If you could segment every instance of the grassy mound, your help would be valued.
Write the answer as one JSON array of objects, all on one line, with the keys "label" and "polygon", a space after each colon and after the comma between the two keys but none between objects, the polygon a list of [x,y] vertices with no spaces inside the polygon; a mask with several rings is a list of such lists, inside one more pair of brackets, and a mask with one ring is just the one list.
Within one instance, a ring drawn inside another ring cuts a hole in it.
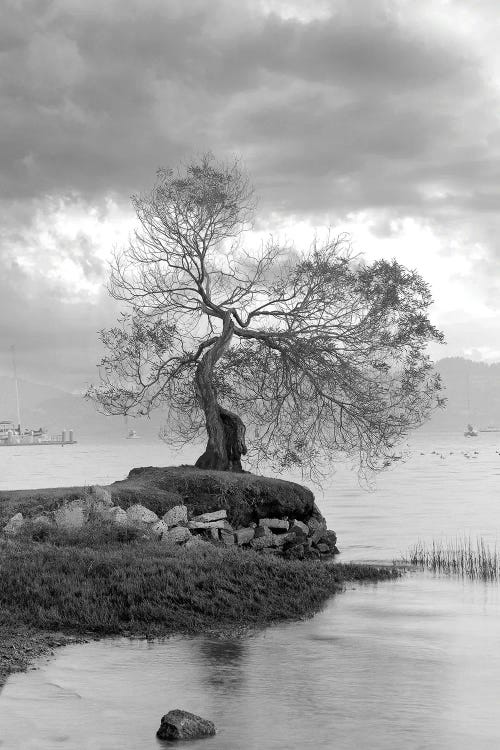
[{"label": "grassy mound", "polygon": [[347,581],[378,580],[395,577],[395,570],[353,565],[328,565],[314,561],[291,561],[210,545],[188,550],[149,539],[130,537],[127,531],[103,524],[77,531],[45,530],[37,541],[36,530],[28,529],[15,539],[3,542],[0,547],[0,626],[9,627],[18,626],[77,633],[159,635],[174,633],[195,633],[268,624],[279,620],[300,618],[311,615],[321,607],[330,595],[342,589]]},{"label": "grassy mound", "polygon": [[132,469],[125,480],[116,482],[108,486],[115,503],[125,508],[134,503],[142,503],[160,515],[180,501],[187,505],[190,515],[195,515],[220,509],[226,509],[230,523],[237,527],[246,526],[253,521],[266,517],[290,517],[300,520],[308,520],[314,513],[314,495],[308,488],[290,481],[257,475],[247,472],[241,473],[198,469],[191,466],[173,467],[146,467]]},{"label": "grassy mound", "polygon": [[[251,474],[204,470],[189,466],[173,467],[148,467],[132,469],[126,479],[115,482],[108,486],[114,503],[125,509],[136,503],[142,504],[161,516],[168,510],[179,503],[186,503],[190,516],[226,508],[229,521],[236,529],[265,517],[289,517],[298,520],[307,520],[318,513],[314,503],[314,494],[307,488],[294,482]],[[29,490],[0,491],[0,523],[5,524],[10,517],[18,512],[30,516],[53,510],[70,501],[80,499],[88,489],[84,487],[66,487]]]}]

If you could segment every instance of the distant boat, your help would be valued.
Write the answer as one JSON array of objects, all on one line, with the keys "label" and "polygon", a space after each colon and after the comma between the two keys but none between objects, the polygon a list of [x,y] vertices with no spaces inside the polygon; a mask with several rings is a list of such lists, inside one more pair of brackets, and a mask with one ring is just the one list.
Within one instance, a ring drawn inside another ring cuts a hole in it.
[{"label": "distant boat", "polygon": [[140,436],[137,434],[135,430],[131,429],[130,429],[126,437],[126,439],[140,439]]},{"label": "distant boat", "polygon": [[[469,374],[467,371],[466,386],[467,410],[469,418],[471,413],[470,392],[470,381]],[[463,434],[466,437],[474,437],[478,436],[478,430],[470,423],[468,423],[466,428]]]},{"label": "distant boat", "polygon": [[468,424],[466,429],[464,432],[464,436],[469,437],[474,437],[478,436],[478,431],[470,424]]},{"label": "distant boat", "polygon": [[50,435],[45,428],[39,428],[35,430],[27,428],[21,428],[20,424],[16,427],[11,420],[2,420],[0,423],[0,447],[22,446],[35,445],[64,445],[75,444],[74,434],[72,430],[67,431],[63,429],[62,433],[55,435]]},{"label": "distant boat", "polygon": [[46,428],[39,427],[37,429],[21,426],[20,400],[16,361],[15,354],[15,346],[11,347],[16,399],[17,421],[17,426],[10,420],[0,420],[0,447],[36,445],[63,445],[74,444],[77,442],[74,438],[73,430],[68,431],[64,430],[60,434],[50,435]]}]

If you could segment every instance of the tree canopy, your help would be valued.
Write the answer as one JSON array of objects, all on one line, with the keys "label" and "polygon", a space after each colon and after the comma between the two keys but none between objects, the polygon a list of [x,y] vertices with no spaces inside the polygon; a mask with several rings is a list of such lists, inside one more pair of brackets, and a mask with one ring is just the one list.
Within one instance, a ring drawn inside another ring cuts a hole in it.
[{"label": "tree canopy", "polygon": [[247,455],[251,465],[265,460],[281,470],[297,466],[307,473],[334,462],[340,454],[355,456],[363,469],[379,469],[393,459],[396,445],[412,429],[421,425],[440,402],[440,383],[427,353],[428,342],[442,340],[442,335],[430,322],[427,311],[432,301],[429,287],[419,275],[393,260],[368,263],[352,253],[347,235],[331,236],[302,251],[270,239],[255,249],[247,249],[243,242],[256,208],[252,188],[238,162],[224,163],[206,155],[176,169],[160,169],[152,192],[132,198],[139,225],[127,248],[114,255],[108,290],[126,306],[117,325],[100,333],[107,352],[100,365],[101,383],[87,393],[106,414],[149,415],[157,406],[169,410],[163,439],[189,443],[207,432],[207,448],[196,464],[208,468],[241,470],[241,455]]}]

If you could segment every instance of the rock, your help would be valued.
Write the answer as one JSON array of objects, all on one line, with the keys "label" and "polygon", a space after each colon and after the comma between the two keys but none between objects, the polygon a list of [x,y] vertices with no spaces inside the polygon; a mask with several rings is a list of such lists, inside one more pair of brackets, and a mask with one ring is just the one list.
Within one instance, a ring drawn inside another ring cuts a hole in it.
[{"label": "rock", "polygon": [[289,526],[289,523],[287,519],[277,518],[259,518],[259,527],[267,527],[271,529],[277,529],[288,530]]},{"label": "rock", "polygon": [[215,527],[211,527],[210,530],[210,534],[211,538],[215,541],[219,541],[219,535],[220,531],[219,528]]},{"label": "rock", "polygon": [[318,548],[320,544],[326,544],[331,550],[336,546],[337,536],[335,532],[330,530],[326,530],[317,538],[318,534],[314,534],[313,536],[309,538]]},{"label": "rock", "polygon": [[[311,543],[311,538],[306,536],[301,526],[295,523],[285,535],[286,539],[284,547],[284,551],[287,553],[292,549],[296,547],[300,547],[304,550],[309,550]],[[297,554],[302,560],[302,552],[299,550]]]},{"label": "rock", "polygon": [[306,543],[308,540],[307,534],[302,530],[303,523],[300,527],[296,522],[291,528],[289,532],[285,536],[287,537],[287,541],[292,541],[295,543]]},{"label": "rock", "polygon": [[325,543],[319,542],[316,546],[319,552],[323,554],[329,554],[331,553],[331,549],[329,545]]},{"label": "rock", "polygon": [[288,548],[301,544],[306,546],[308,542],[308,538],[299,526],[294,526],[287,532],[283,534],[275,534],[275,542],[277,546],[285,546]]},{"label": "rock", "polygon": [[156,736],[160,739],[165,740],[191,740],[216,735],[216,727],[212,722],[186,711],[176,709],[169,712],[162,717],[160,727],[157,732]]},{"label": "rock", "polygon": [[87,511],[87,504],[85,500],[79,499],[70,502],[62,506],[55,511],[54,512],[54,520],[58,528],[75,529],[83,527],[86,521]]},{"label": "rock", "polygon": [[151,526],[151,531],[153,535],[161,539],[164,533],[168,532],[169,528],[168,524],[163,520],[159,520]]},{"label": "rock", "polygon": [[179,544],[183,543],[192,538],[191,533],[187,527],[181,526],[176,526],[167,530],[161,537],[162,541],[175,543]]},{"label": "rock", "polygon": [[115,506],[110,508],[107,516],[110,521],[118,525],[126,525],[128,522],[128,517],[126,512],[119,506]]},{"label": "rock", "polygon": [[255,537],[255,532],[254,528],[250,527],[240,528],[235,531],[234,538],[237,544],[241,546],[242,545],[247,544]]},{"label": "rock", "polygon": [[332,548],[336,546],[337,538],[335,531],[331,530],[327,530],[324,535],[322,539],[326,543]]},{"label": "rock", "polygon": [[236,541],[235,540],[235,533],[232,532],[225,529],[220,529],[220,539],[224,545],[229,546],[235,545]]},{"label": "rock", "polygon": [[307,525],[310,535],[319,529],[326,530],[326,523],[323,519],[319,519],[313,516],[307,521]]},{"label": "rock", "polygon": [[187,506],[183,504],[177,505],[169,509],[163,516],[163,520],[169,527],[178,525],[187,522],[188,517],[187,512]]},{"label": "rock", "polygon": [[25,520],[22,513],[18,512],[18,513],[11,517],[10,519],[4,527],[4,533],[10,536],[15,536],[20,531],[24,524]]},{"label": "rock", "polygon": [[309,529],[309,533],[313,543],[319,542],[327,530],[326,526],[326,522],[318,520],[318,519],[313,517],[308,520],[307,525]]},{"label": "rock", "polygon": [[154,523],[159,520],[158,516],[152,511],[140,504],[136,504],[129,507],[126,512],[129,523]]},{"label": "rock", "polygon": [[310,539],[312,544],[317,545],[321,540],[324,534],[324,530],[325,529],[319,528],[311,534]]},{"label": "rock", "polygon": [[255,532],[255,538],[259,538],[265,536],[271,536],[272,534],[270,528],[265,526],[262,527],[258,526],[260,527],[253,527]]},{"label": "rock", "polygon": [[197,522],[206,522],[219,521],[227,518],[227,512],[224,508],[216,511],[204,513],[200,515],[194,517],[190,520]]},{"label": "rock", "polygon": [[297,526],[307,537],[309,534],[309,526],[305,523],[302,521],[291,521],[290,524],[290,529],[291,529],[295,526]]}]

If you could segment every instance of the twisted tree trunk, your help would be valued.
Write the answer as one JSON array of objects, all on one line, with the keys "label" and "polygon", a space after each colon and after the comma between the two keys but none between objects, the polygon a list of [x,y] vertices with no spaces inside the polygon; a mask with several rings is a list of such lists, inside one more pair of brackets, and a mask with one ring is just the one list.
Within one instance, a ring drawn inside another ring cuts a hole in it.
[{"label": "twisted tree trunk", "polygon": [[198,459],[195,464],[198,468],[213,469],[229,471],[243,471],[241,464],[241,456],[246,454],[245,435],[245,428],[241,419],[235,414],[223,408],[218,404],[216,389],[213,382],[213,375],[216,364],[228,347],[233,334],[234,326],[229,311],[223,318],[223,329],[221,335],[212,348],[204,354],[197,367],[195,378],[195,384],[198,397],[205,414],[206,426],[208,437],[206,450]]}]

